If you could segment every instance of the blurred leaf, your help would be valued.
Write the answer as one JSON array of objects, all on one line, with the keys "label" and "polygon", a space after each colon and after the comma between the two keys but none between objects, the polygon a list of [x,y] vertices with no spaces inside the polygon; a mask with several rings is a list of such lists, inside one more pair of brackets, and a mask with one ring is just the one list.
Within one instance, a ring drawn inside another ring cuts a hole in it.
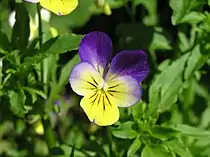
[{"label": "blurred leaf", "polygon": [[14,129],[14,124],[10,121],[4,121],[0,126],[0,139],[4,138],[3,137]]},{"label": "blurred leaf", "polygon": [[141,154],[141,157],[173,157],[172,154],[168,153],[162,145],[154,146],[146,145],[143,150]]},{"label": "blurred leaf", "polygon": [[21,135],[20,134],[22,133],[23,133],[23,132],[26,127],[26,123],[22,120],[17,120],[16,123],[16,130],[17,134]]},{"label": "blurred leaf", "polygon": [[188,12],[190,8],[190,4],[193,2],[190,0],[170,0],[170,7],[171,7],[173,11],[172,20],[172,24],[175,25],[179,24],[182,20],[184,17]]},{"label": "blurred leaf", "polygon": [[198,128],[194,127],[184,124],[171,124],[168,126],[175,130],[180,132],[182,135],[196,137],[203,137],[210,138],[210,131],[205,130]]},{"label": "blurred leaf", "polygon": [[7,36],[4,32],[0,31],[0,54],[3,53],[4,55],[5,51],[9,51],[10,49],[10,43]]},{"label": "blurred leaf", "polygon": [[[1,90],[2,83],[2,79],[3,75],[2,71],[3,67],[3,58],[4,57],[0,58],[0,88]],[[0,95],[1,97],[1,92]]]},{"label": "blurred leaf", "polygon": [[38,63],[42,61],[46,58],[52,55],[63,53],[69,51],[76,50],[79,46],[80,40],[81,40],[83,36],[81,35],[62,35],[64,36],[59,36],[55,38],[53,38],[44,43],[40,50],[33,56],[27,57],[26,57],[22,66],[29,66],[33,64]]},{"label": "blurred leaf", "polygon": [[64,151],[59,147],[55,147],[50,149],[50,154],[54,155],[52,156],[64,155]]},{"label": "blurred leaf", "polygon": [[138,5],[141,4],[145,6],[145,7],[148,11],[148,15],[146,17],[145,16],[143,20],[145,25],[147,25],[152,26],[157,24],[157,0],[149,0],[151,1],[145,0],[133,0],[134,5]]},{"label": "blurred leaf", "polygon": [[12,145],[13,144],[6,140],[1,140],[0,143],[0,155],[1,155],[5,152],[6,152],[11,149]]},{"label": "blurred leaf", "polygon": [[42,140],[37,139],[33,142],[35,142],[35,149],[34,147],[35,150],[34,151],[37,157],[38,156],[47,156],[49,153],[48,148],[46,142]]},{"label": "blurred leaf", "polygon": [[94,152],[96,149],[97,151],[97,153],[103,155],[101,156],[106,156],[107,154],[103,146],[102,148],[101,145],[96,142],[98,141],[95,140],[93,141],[89,141],[89,142],[84,145],[86,146],[83,146],[83,150],[86,150]]},{"label": "blurred leaf", "polygon": [[25,103],[26,97],[23,90],[16,91],[12,90],[11,89],[8,93],[8,95],[10,103],[10,108],[14,114],[18,116],[22,116],[27,112],[24,107]]},{"label": "blurred leaf", "polygon": [[71,152],[71,153],[69,157],[74,157],[75,146],[74,144]]},{"label": "blurred leaf", "polygon": [[74,150],[74,156],[79,157],[85,157],[90,156],[88,153],[80,151],[75,148],[65,145],[61,145],[59,150],[59,148],[56,148],[57,152],[56,154],[54,151],[54,156],[57,157],[70,157],[71,153],[74,148],[75,152]]},{"label": "blurred leaf", "polygon": [[129,148],[127,153],[127,157],[134,157],[132,156],[136,154],[135,153],[139,150],[137,149],[140,149],[141,145],[141,141],[138,135],[135,140],[134,140]]},{"label": "blurred leaf", "polygon": [[22,49],[26,48],[28,44],[28,40],[30,33],[29,19],[29,15],[23,3],[17,3],[16,6],[16,12],[15,19],[16,19],[12,32],[12,43],[18,48]]},{"label": "blurred leaf", "polygon": [[190,152],[187,147],[183,144],[183,142],[177,139],[169,141],[167,141],[163,144],[166,144],[170,149],[171,151],[172,149],[175,154],[180,156],[181,157],[192,157],[191,153]]}]

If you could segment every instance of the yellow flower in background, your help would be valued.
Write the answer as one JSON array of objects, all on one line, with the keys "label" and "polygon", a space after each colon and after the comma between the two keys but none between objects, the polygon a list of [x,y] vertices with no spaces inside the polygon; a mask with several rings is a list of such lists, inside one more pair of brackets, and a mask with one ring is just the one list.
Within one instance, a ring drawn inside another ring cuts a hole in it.
[{"label": "yellow flower in background", "polygon": [[70,13],[74,10],[75,10],[78,5],[78,0],[24,0],[32,3],[36,3],[40,2],[40,5],[45,8],[49,10],[58,15],[66,15]]},{"label": "yellow flower in background", "polygon": [[95,0],[96,6],[100,8],[104,8],[103,9],[104,14],[109,15],[113,14],[112,13],[111,8],[108,2],[106,1],[108,0]]}]

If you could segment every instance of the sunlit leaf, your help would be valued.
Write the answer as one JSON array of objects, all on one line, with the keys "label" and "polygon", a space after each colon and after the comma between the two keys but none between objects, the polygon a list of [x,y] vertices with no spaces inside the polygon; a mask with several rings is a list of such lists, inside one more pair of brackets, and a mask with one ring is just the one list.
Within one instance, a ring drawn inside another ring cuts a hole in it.
[{"label": "sunlit leaf", "polygon": [[128,150],[127,155],[128,157],[132,157],[138,150],[139,149],[140,149],[142,143],[141,142],[140,138],[137,136],[135,140],[133,141]]},{"label": "sunlit leaf", "polygon": [[166,150],[163,146],[159,145],[160,146],[154,146],[146,145],[141,154],[141,157],[173,157],[172,154],[171,154],[168,152]]}]

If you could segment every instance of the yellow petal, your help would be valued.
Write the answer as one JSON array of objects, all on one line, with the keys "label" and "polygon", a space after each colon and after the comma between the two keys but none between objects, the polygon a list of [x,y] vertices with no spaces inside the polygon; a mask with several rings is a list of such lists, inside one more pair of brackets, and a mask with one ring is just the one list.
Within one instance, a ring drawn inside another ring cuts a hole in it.
[{"label": "yellow petal", "polygon": [[41,6],[53,12],[58,15],[66,15],[73,11],[78,5],[78,0],[40,0],[40,2]]},{"label": "yellow petal", "polygon": [[122,76],[114,79],[108,80],[106,84],[107,86],[107,92],[110,97],[110,100],[115,104],[120,107],[128,107],[135,104],[141,97],[142,93],[141,87],[136,79],[135,79],[130,76]]},{"label": "yellow petal", "polygon": [[94,67],[88,63],[84,62],[81,63],[76,65],[73,69],[69,78],[69,81],[73,91],[79,95],[83,96],[93,92],[96,90],[97,90],[98,86],[103,80],[103,79],[100,75],[98,71],[96,71]]},{"label": "yellow petal", "polygon": [[97,91],[99,92],[92,93],[84,96],[84,98],[82,99],[80,104],[86,114],[91,122],[93,122],[98,125],[103,126],[111,125],[118,121],[119,117],[119,110],[117,106],[111,102],[110,102],[109,98],[105,92]]}]

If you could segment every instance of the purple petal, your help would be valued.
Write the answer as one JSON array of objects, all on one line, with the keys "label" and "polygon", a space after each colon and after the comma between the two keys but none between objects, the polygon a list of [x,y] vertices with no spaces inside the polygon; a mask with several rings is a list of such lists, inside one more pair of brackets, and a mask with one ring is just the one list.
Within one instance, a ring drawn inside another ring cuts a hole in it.
[{"label": "purple petal", "polygon": [[79,50],[79,54],[81,59],[81,61],[87,62],[93,65],[95,69],[101,73],[101,75],[104,71],[104,70],[108,64],[109,61],[112,53],[112,42],[110,38],[105,33],[101,32],[92,32],[87,34],[86,34],[84,38],[82,40],[80,44]]},{"label": "purple petal", "polygon": [[132,77],[137,79],[139,83],[140,82],[143,81],[147,75],[149,71],[149,68],[147,60],[147,56],[145,52],[140,50],[136,50],[134,51],[123,51],[114,57],[111,63],[110,68],[107,74],[106,79],[112,79],[116,77],[127,75],[132,76]]}]

